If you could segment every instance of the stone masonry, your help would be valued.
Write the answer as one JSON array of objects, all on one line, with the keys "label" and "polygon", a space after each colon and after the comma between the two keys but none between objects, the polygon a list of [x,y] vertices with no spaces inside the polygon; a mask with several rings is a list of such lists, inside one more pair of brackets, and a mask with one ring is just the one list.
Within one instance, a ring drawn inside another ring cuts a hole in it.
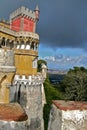
[{"label": "stone masonry", "polygon": [[42,91],[43,89],[43,84],[44,80],[45,79],[41,78],[42,77],[38,75],[37,77],[33,76],[31,78],[31,82],[30,80],[30,76],[29,79],[25,79],[25,80],[21,79],[18,81],[17,79],[17,83],[15,79],[14,81],[14,85],[11,87],[10,88],[10,101],[13,102],[19,102],[19,103],[25,110],[28,116],[27,124],[26,127],[27,125],[27,130],[44,130],[43,112],[43,108],[45,101],[44,92]]},{"label": "stone masonry", "polygon": [[0,104],[0,130],[27,130],[26,123],[27,118],[28,118],[26,114],[19,104],[17,103],[13,103],[9,104]]},{"label": "stone masonry", "polygon": [[57,101],[53,101],[53,102],[50,114],[50,119],[49,123],[48,130],[87,130],[87,102],[77,102],[71,101],[55,100]]}]

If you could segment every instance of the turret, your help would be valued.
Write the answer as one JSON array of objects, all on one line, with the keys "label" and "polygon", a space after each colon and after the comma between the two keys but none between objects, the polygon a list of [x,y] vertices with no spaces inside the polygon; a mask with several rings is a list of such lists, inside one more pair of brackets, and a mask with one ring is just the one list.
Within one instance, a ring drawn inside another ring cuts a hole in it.
[{"label": "turret", "polygon": [[40,11],[38,7],[38,6],[37,4],[35,11],[34,9],[35,13],[37,22],[39,19],[39,15]]},{"label": "turret", "polygon": [[43,62],[41,66],[42,72],[42,74],[44,78],[45,80],[47,76],[47,67]]}]

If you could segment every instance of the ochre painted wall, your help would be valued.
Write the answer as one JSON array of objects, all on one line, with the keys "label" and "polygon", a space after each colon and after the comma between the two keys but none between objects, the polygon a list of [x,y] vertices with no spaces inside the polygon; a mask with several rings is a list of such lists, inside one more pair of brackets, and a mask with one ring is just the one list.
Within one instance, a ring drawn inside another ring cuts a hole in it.
[{"label": "ochre painted wall", "polygon": [[1,72],[0,73],[0,83],[1,81],[0,86],[0,103],[9,103],[10,97],[9,98],[10,93],[10,89],[8,85],[12,85],[11,84],[14,74],[14,72],[7,73]]},{"label": "ochre painted wall", "polygon": [[16,74],[22,75],[26,75],[26,76],[34,74],[35,76],[37,72],[37,69],[35,68],[33,68],[33,64],[32,64],[35,57],[36,56],[26,55],[21,54],[19,55],[20,54],[15,54],[15,62],[16,70]]}]

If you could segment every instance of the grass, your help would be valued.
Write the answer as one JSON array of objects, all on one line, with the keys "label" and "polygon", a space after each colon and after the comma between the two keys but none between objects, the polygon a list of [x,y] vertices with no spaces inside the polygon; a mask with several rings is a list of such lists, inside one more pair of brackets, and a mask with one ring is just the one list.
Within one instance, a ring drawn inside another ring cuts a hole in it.
[{"label": "grass", "polygon": [[53,86],[52,85],[50,82],[48,76],[44,84],[45,93],[47,104],[45,104],[43,112],[44,114],[43,113],[44,122],[44,126],[45,130],[47,130],[49,118],[50,111],[52,102],[52,100],[59,100],[64,99],[63,93],[59,90]]}]

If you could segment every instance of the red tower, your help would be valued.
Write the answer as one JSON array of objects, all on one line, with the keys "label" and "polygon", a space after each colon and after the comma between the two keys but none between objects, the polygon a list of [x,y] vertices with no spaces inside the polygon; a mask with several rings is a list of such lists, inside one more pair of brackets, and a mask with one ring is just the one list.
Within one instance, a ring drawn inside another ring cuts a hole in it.
[{"label": "red tower", "polygon": [[39,9],[37,5],[35,11],[32,12],[32,11],[27,8],[23,7],[20,8],[15,11],[10,15],[10,19],[11,29],[15,31],[19,31],[17,32],[22,31],[24,31],[35,32],[36,24],[37,20],[38,22],[39,16]]}]

